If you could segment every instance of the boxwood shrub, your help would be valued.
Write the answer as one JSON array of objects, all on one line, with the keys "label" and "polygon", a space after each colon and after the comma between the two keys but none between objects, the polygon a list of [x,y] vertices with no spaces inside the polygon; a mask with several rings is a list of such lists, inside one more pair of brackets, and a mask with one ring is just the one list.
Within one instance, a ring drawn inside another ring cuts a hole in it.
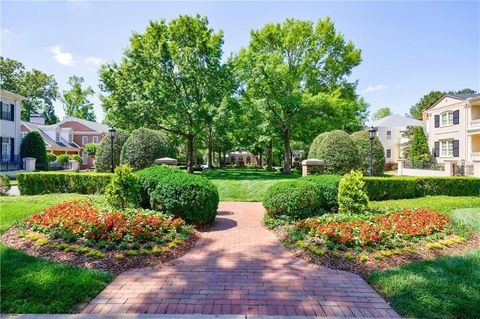
[{"label": "boxwood shrub", "polygon": [[310,181],[315,184],[319,191],[319,204],[321,208],[328,212],[336,212],[338,208],[338,199],[337,201],[339,183],[342,177],[338,175],[309,175],[300,178],[300,180]]},{"label": "boxwood shrub", "polygon": [[203,176],[184,173],[185,172],[167,174],[159,181],[154,192],[150,194],[151,207],[156,210],[162,211],[180,217],[188,223],[199,225],[205,225],[214,221],[217,212],[219,200],[218,190],[214,184]]},{"label": "boxwood shrub", "polygon": [[108,173],[92,173],[58,172],[34,172],[30,173],[18,173],[17,176],[19,190],[22,195],[33,195],[53,193],[71,193],[90,194],[103,193],[107,184],[110,182],[112,174]]},{"label": "boxwood shrub", "polygon": [[163,165],[159,166],[152,166],[136,172],[139,178],[140,189],[139,198],[139,203],[141,207],[146,208],[151,208],[151,203],[150,196],[155,190],[160,182],[166,177],[172,174],[179,173],[186,173],[181,170],[170,166]]},{"label": "boxwood shrub", "polygon": [[269,188],[266,193],[263,200],[263,205],[269,215],[274,216],[282,215],[290,217],[294,219],[299,219],[308,217],[321,212],[320,203],[320,198],[319,189],[313,182],[302,180],[295,180],[293,181],[285,181],[276,183]]}]

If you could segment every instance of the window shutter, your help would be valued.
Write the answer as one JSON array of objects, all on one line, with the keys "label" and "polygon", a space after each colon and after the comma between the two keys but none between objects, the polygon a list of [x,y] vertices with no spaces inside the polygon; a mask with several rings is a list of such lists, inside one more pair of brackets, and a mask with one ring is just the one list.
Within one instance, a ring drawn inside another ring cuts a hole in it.
[{"label": "window shutter", "polygon": [[453,124],[456,125],[454,124],[459,124],[459,110],[457,110],[453,112]]},{"label": "window shutter", "polygon": [[4,120],[2,119],[4,119],[3,116],[4,112],[3,114],[3,102],[0,102],[0,119]]},{"label": "window shutter", "polygon": [[11,114],[10,115],[10,120],[13,121],[15,120],[15,109],[14,104],[11,104],[10,107]]},{"label": "window shutter", "polygon": [[15,149],[14,138],[10,138],[10,161],[13,162],[15,161]]},{"label": "window shutter", "polygon": [[455,157],[459,157],[459,140],[453,140],[453,156]]},{"label": "window shutter", "polygon": [[441,142],[436,141],[438,142],[434,142],[434,157],[439,157],[440,143]]},{"label": "window shutter", "polygon": [[440,126],[440,115],[435,115],[434,118],[434,127],[436,128]]}]

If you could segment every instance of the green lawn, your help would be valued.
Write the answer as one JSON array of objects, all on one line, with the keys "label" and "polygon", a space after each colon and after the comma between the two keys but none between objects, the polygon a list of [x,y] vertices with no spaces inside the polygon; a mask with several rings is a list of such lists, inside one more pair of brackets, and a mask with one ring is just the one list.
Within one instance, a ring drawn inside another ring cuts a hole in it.
[{"label": "green lawn", "polygon": [[465,208],[467,209],[462,209],[454,210],[451,215],[452,218],[464,224],[468,225],[474,229],[474,231],[480,234],[480,209],[476,208]]},{"label": "green lawn", "polygon": [[[89,300],[98,294],[112,279],[112,275],[105,272],[72,267],[64,264],[30,256],[20,251],[12,249],[0,244],[0,293],[1,297],[0,308],[0,313],[68,313],[75,312],[80,304]],[[74,194],[54,194],[50,195],[0,197],[0,233],[9,228],[14,222],[54,204],[76,199],[88,197],[84,195]],[[93,201],[100,201],[97,196],[89,196]]]},{"label": "green lawn", "polygon": [[221,201],[262,201],[265,191],[274,183],[284,180],[295,179],[301,176],[297,174],[285,175],[275,171],[276,172],[267,171],[259,169],[248,169],[233,168],[229,169],[219,169],[201,172],[201,174],[213,182],[218,188]]}]

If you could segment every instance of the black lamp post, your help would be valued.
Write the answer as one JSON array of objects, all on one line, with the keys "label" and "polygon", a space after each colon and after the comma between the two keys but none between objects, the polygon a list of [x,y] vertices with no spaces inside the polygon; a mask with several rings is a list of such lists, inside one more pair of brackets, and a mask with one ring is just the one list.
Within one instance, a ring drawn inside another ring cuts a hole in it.
[{"label": "black lamp post", "polygon": [[370,145],[370,176],[373,176],[373,141],[375,137],[376,131],[376,129],[372,126],[369,131]]},{"label": "black lamp post", "polygon": [[111,153],[110,157],[111,163],[111,172],[114,173],[114,156],[113,151],[114,153],[114,148],[113,144],[115,136],[116,129],[112,127],[112,128],[109,129],[111,145]]}]

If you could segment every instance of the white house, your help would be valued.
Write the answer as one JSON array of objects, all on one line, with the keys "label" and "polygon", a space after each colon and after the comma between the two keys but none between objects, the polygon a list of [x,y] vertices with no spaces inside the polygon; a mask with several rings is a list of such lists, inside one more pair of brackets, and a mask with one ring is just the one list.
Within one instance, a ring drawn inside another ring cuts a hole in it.
[{"label": "white house", "polygon": [[470,173],[480,177],[480,94],[446,94],[423,113],[423,118],[428,136],[429,145],[433,155],[438,163],[445,163],[445,161],[455,161],[459,165],[464,165],[471,171],[467,173]]},{"label": "white house", "polygon": [[19,156],[21,139],[20,131],[21,121],[21,101],[25,99],[24,97],[9,91],[0,88],[0,104],[1,114],[0,121],[1,141],[2,143],[0,156],[1,158],[1,171],[14,170],[19,168],[20,160]]},{"label": "white house", "polygon": [[387,163],[396,163],[402,156],[401,145],[406,142],[401,133],[409,126],[422,126],[423,122],[412,118],[400,115],[392,115],[372,122],[365,125],[367,130],[373,126],[377,130],[377,135],[385,150],[385,159]]}]

